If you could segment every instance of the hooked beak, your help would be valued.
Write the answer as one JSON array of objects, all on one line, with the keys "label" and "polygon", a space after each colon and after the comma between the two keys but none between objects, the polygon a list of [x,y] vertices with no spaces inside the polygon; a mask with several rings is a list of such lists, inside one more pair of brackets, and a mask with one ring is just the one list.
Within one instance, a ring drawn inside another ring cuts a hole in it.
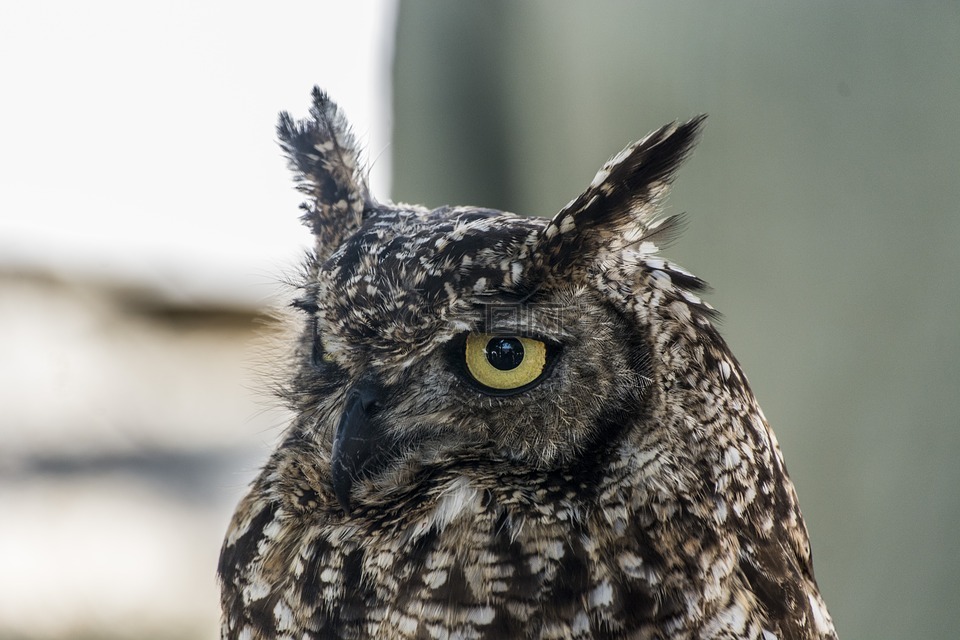
[{"label": "hooked beak", "polygon": [[380,454],[390,449],[384,445],[384,435],[378,422],[374,418],[378,410],[382,389],[371,381],[362,381],[348,392],[342,415],[334,436],[331,467],[333,489],[338,500],[346,513],[350,513],[350,497],[352,487],[355,481],[369,474],[380,460]]}]

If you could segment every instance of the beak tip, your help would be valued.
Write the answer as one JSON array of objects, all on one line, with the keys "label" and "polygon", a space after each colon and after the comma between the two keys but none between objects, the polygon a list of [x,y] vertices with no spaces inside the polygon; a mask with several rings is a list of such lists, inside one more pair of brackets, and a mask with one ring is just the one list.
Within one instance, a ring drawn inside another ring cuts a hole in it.
[{"label": "beak tip", "polygon": [[350,515],[352,508],[349,492],[345,492],[335,489],[335,493],[337,500],[341,507],[345,515]]},{"label": "beak tip", "polygon": [[335,455],[331,467],[331,476],[333,492],[337,500],[343,509],[345,513],[349,515],[351,508],[351,503],[350,496],[353,483],[353,479],[349,469],[345,468],[340,457]]}]

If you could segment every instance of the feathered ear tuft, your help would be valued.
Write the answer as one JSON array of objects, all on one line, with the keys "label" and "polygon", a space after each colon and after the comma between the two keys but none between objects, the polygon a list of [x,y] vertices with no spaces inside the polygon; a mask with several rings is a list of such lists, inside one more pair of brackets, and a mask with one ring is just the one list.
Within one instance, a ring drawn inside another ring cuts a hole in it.
[{"label": "feathered ear tuft", "polygon": [[629,146],[605,163],[586,190],[560,211],[540,233],[530,253],[540,268],[536,270],[548,278],[569,276],[572,272],[595,263],[606,255],[618,252],[630,246],[670,235],[670,219],[654,219],[676,171],[695,145],[705,114],[682,124],[674,123],[658,129],[641,140]]},{"label": "feathered ear tuft", "polygon": [[309,199],[300,206],[303,211],[302,220],[309,226],[316,237],[316,252],[318,260],[323,261],[362,223],[363,213],[369,202],[368,188],[362,171],[356,142],[346,119],[332,100],[317,87],[313,87],[310,119],[295,121],[286,111],[280,114],[277,126],[278,141],[288,158],[290,168],[294,172],[298,190],[306,194]]}]

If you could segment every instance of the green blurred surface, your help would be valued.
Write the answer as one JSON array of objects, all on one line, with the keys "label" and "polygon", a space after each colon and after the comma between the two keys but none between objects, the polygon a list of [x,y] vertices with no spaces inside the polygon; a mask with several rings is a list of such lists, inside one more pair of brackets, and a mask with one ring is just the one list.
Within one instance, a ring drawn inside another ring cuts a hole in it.
[{"label": "green blurred surface", "polygon": [[666,254],[711,282],[717,290],[709,298],[725,315],[722,330],[748,375],[783,448],[810,529],[819,581],[842,638],[953,638],[960,627],[960,463],[960,211],[960,3],[767,5],[763,3],[583,2],[442,2],[420,0],[400,3],[395,81],[394,198],[399,201],[474,204],[549,216],[585,187],[604,160],[654,127],[703,112],[710,114],[702,143],[676,183],[668,208],[689,213],[689,229]]}]

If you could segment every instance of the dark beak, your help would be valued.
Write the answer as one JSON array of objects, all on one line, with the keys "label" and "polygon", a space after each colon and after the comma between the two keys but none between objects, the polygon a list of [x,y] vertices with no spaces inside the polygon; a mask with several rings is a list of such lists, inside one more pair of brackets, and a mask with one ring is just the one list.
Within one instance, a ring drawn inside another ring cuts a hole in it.
[{"label": "dark beak", "polygon": [[362,381],[348,392],[343,412],[334,436],[331,468],[334,493],[346,513],[350,512],[351,489],[355,481],[369,474],[391,447],[386,446],[380,424],[374,419],[378,410],[382,389],[377,385],[368,381]]}]

